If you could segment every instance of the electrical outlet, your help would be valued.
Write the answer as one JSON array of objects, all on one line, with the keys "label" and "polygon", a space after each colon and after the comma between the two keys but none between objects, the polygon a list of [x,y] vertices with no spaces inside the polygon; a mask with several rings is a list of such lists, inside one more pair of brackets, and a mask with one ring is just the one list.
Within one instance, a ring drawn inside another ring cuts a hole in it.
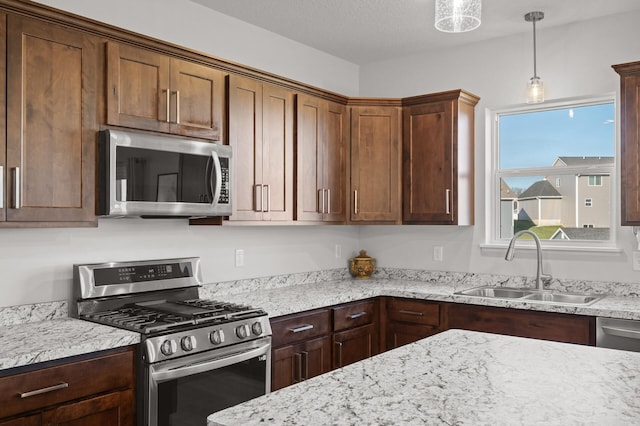
[{"label": "electrical outlet", "polygon": [[640,271],[640,251],[634,251],[632,255],[633,265],[633,270],[636,271]]},{"label": "electrical outlet", "polygon": [[235,265],[236,267],[240,267],[244,266],[244,250],[242,249],[236,249],[235,252]]},{"label": "electrical outlet", "polygon": [[342,250],[341,245],[337,244],[335,246],[335,258],[341,258],[342,256]]},{"label": "electrical outlet", "polygon": [[435,261],[442,262],[443,260],[443,246],[434,246],[433,249],[433,260]]}]

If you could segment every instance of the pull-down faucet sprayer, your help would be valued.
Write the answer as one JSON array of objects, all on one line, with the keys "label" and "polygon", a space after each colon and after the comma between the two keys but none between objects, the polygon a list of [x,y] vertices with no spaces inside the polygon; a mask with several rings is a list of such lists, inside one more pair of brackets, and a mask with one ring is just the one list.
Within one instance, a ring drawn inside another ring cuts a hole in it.
[{"label": "pull-down faucet sprayer", "polygon": [[537,257],[536,289],[540,290],[544,290],[544,285],[543,280],[549,280],[552,278],[551,275],[544,274],[542,270],[542,249],[540,241],[537,235],[533,232],[529,230],[522,230],[514,234],[510,242],[505,256],[505,260],[512,261],[514,257],[515,253],[515,245],[516,241],[521,235],[526,234],[531,235],[536,245]]}]

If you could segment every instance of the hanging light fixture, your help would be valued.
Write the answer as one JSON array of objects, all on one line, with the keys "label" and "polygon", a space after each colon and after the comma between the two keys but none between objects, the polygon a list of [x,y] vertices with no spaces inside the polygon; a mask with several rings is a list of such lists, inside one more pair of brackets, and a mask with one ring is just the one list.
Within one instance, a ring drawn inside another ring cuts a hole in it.
[{"label": "hanging light fixture", "polygon": [[526,22],[533,22],[533,58],[534,74],[527,84],[527,103],[540,103],[544,101],[544,82],[537,76],[536,61],[536,22],[544,19],[544,13],[539,11],[528,12],[524,17]]},{"label": "hanging light fixture", "polygon": [[440,31],[457,33],[470,31],[478,27],[481,23],[481,8],[482,0],[436,0],[435,7],[435,27]]}]

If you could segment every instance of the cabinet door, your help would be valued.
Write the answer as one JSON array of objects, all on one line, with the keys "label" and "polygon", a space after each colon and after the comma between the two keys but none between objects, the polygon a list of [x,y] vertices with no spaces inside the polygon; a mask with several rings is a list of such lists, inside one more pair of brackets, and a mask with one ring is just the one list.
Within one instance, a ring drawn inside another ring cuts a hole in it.
[{"label": "cabinet door", "polygon": [[326,208],[326,199],[323,187],[324,183],[323,172],[323,121],[324,115],[323,111],[326,107],[326,101],[311,96],[298,94],[297,99],[297,124],[296,144],[297,150],[297,212],[296,219],[300,221],[323,221],[323,212]]},{"label": "cabinet door", "polygon": [[347,173],[346,169],[347,163],[349,124],[346,106],[328,101],[325,122],[324,143],[322,149],[323,163],[324,187],[327,191],[326,196],[327,202],[324,220],[330,222],[345,222],[347,203],[346,198],[347,186],[346,181]]},{"label": "cabinet door", "polygon": [[263,169],[261,203],[263,207],[263,220],[272,221],[293,221],[293,198],[294,174],[293,158],[294,108],[293,93],[288,90],[265,84],[263,88],[262,125],[262,155]]},{"label": "cabinet door", "polygon": [[98,57],[96,39],[75,31],[14,15],[8,18],[7,55],[7,157],[8,187],[11,188],[6,216],[7,221],[95,221],[95,143],[97,132],[96,110],[97,70]]},{"label": "cabinet door", "polygon": [[622,65],[614,67],[621,76],[620,80],[621,88],[621,156],[621,226],[635,226],[640,225],[640,95],[640,62],[629,67]]},{"label": "cabinet door", "polygon": [[301,381],[311,378],[329,371],[331,357],[330,353],[331,349],[329,337],[323,337],[304,342],[299,344],[287,346],[273,350],[272,359],[272,386],[271,390],[274,391]]},{"label": "cabinet door", "polygon": [[386,341],[386,350],[390,350],[406,344],[412,343],[421,339],[438,333],[439,331],[438,327],[420,324],[406,323],[392,321],[387,324]]},{"label": "cabinet door", "polygon": [[0,421],[0,426],[39,426],[42,424],[41,419],[41,414],[34,414],[36,415],[31,415],[14,419],[15,420],[4,421]]},{"label": "cabinet door", "polygon": [[173,59],[171,63],[170,80],[171,94],[170,129],[171,133],[222,141],[223,104],[224,98],[224,76],[223,72],[207,66],[196,64],[191,62]]},{"label": "cabinet door", "polygon": [[169,132],[170,126],[170,111],[171,97],[169,73],[170,69],[170,58],[164,55],[131,46],[114,43],[107,43],[107,123],[112,125],[165,132]]},{"label": "cabinet door", "polygon": [[452,159],[454,146],[453,135],[454,102],[440,102],[427,105],[408,107],[404,110],[403,127],[403,222],[416,221],[438,223],[453,223],[455,204],[455,185]]},{"label": "cabinet door", "polygon": [[351,194],[352,198],[350,220],[354,222],[386,222],[399,223],[400,219],[401,194],[400,179],[400,156],[399,111],[398,107],[352,107],[351,114]]},{"label": "cabinet door", "polygon": [[60,406],[42,413],[42,422],[46,425],[83,425],[92,426],[96,425],[123,426],[135,425],[134,396],[132,389],[127,391],[115,392]]},{"label": "cabinet door", "polygon": [[229,99],[228,109],[229,117],[229,144],[234,147],[235,167],[233,215],[228,219],[232,221],[262,220],[262,176],[263,172],[262,163],[262,84],[254,80],[230,74],[228,87]]},{"label": "cabinet door", "polygon": [[352,363],[365,359],[374,355],[378,352],[378,339],[376,327],[372,324],[332,334],[333,350],[332,364],[333,368],[339,368]]}]

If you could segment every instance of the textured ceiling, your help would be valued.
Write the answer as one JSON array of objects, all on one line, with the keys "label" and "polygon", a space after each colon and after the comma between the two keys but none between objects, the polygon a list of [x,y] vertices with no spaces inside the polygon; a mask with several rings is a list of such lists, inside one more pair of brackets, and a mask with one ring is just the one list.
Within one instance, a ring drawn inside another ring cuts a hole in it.
[{"label": "textured ceiling", "polygon": [[537,10],[545,12],[545,19],[536,25],[538,29],[591,19],[602,16],[640,10],[640,0],[483,0],[482,23],[478,29],[467,33],[449,34],[438,32],[433,25],[435,0],[191,0],[199,4],[357,64],[364,64],[472,42],[524,32],[531,32],[531,24],[524,21],[524,13]]}]

